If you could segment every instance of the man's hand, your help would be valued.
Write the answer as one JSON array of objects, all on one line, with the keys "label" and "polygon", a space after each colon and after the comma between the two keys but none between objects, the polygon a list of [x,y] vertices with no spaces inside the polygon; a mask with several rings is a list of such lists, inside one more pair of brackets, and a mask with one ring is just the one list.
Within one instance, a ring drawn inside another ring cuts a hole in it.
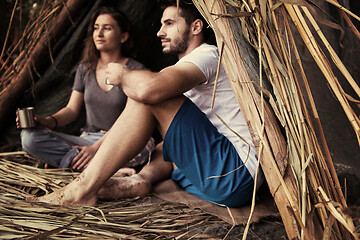
[{"label": "man's hand", "polygon": [[79,149],[80,152],[79,153],[72,161],[70,165],[71,168],[73,169],[81,172],[82,171],[86,168],[96,153],[98,149],[98,147],[93,144],[94,145],[86,146],[73,146],[73,148]]},{"label": "man's hand", "polygon": [[128,69],[126,66],[118,63],[109,63],[107,68],[106,71],[106,78],[107,84],[116,86],[120,86],[121,84],[122,79],[125,73]]}]

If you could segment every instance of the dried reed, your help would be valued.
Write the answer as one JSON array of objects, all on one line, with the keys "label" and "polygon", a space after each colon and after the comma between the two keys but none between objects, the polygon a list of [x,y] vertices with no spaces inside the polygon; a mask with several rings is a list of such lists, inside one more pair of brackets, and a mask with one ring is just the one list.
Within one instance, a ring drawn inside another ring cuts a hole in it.
[{"label": "dried reed", "polygon": [[[37,43],[43,35],[51,22],[57,15],[62,7],[64,3],[57,1],[43,1],[41,8],[34,12],[31,17],[24,29],[21,37],[18,42],[13,43],[6,49],[7,57],[5,57],[5,44],[4,44],[2,53],[1,58],[4,62],[0,69],[1,76],[0,79],[0,92],[4,90],[9,83],[20,71],[25,65],[27,61],[30,54],[35,47]],[[9,27],[8,31],[10,31],[12,24],[14,18],[10,18]],[[5,66],[9,66],[6,70]],[[17,0],[14,9],[17,5]],[[36,19],[33,17],[37,15]]]}]

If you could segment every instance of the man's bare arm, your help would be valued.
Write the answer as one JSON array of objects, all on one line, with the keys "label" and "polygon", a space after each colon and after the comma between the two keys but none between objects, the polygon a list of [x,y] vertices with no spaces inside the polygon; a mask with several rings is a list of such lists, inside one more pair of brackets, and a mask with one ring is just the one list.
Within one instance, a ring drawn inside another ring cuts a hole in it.
[{"label": "man's bare arm", "polygon": [[198,67],[191,63],[184,62],[168,67],[157,73],[152,72],[148,70],[129,70],[117,64],[109,64],[108,69],[108,77],[113,85],[121,85],[126,95],[131,98],[139,102],[150,104],[154,104],[182,94],[197,85],[205,81],[205,77]]}]

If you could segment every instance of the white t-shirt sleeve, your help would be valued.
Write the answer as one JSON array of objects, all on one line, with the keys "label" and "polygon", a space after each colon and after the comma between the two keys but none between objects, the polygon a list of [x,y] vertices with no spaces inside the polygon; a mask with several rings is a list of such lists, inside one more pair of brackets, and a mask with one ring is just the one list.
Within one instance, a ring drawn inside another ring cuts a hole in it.
[{"label": "white t-shirt sleeve", "polygon": [[195,49],[189,54],[185,56],[178,61],[178,63],[183,62],[189,62],[194,64],[195,65],[202,71],[206,78],[206,80],[203,84],[208,84],[209,79],[215,79],[217,68],[213,66],[217,66],[219,58],[218,53],[216,46],[205,44],[204,44],[199,47]]}]

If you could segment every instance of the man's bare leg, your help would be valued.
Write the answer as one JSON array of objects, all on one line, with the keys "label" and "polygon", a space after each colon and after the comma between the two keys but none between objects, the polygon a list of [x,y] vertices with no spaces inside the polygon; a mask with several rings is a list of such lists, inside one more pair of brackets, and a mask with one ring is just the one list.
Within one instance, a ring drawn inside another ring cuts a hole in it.
[{"label": "man's bare leg", "polygon": [[150,163],[144,166],[142,170],[138,174],[135,173],[129,176],[117,177],[111,177],[98,192],[98,198],[106,200],[120,199],[132,197],[141,197],[145,196],[151,192],[152,186],[153,184],[166,179],[169,178],[172,172],[172,163],[163,161],[162,152],[162,143],[160,143],[155,149],[152,154],[152,157]]},{"label": "man's bare leg", "polygon": [[65,187],[47,195],[37,198],[28,198],[27,201],[42,202],[47,202],[60,205],[95,205],[97,201],[97,194],[99,190],[104,184],[119,168],[123,166],[140,152],[146,144],[152,133],[156,124],[163,138],[174,116],[183,103],[185,99],[184,97],[178,97],[157,105],[145,105],[129,99],[126,107],[109,132],[103,143],[87,168],[80,174],[78,178]]}]

